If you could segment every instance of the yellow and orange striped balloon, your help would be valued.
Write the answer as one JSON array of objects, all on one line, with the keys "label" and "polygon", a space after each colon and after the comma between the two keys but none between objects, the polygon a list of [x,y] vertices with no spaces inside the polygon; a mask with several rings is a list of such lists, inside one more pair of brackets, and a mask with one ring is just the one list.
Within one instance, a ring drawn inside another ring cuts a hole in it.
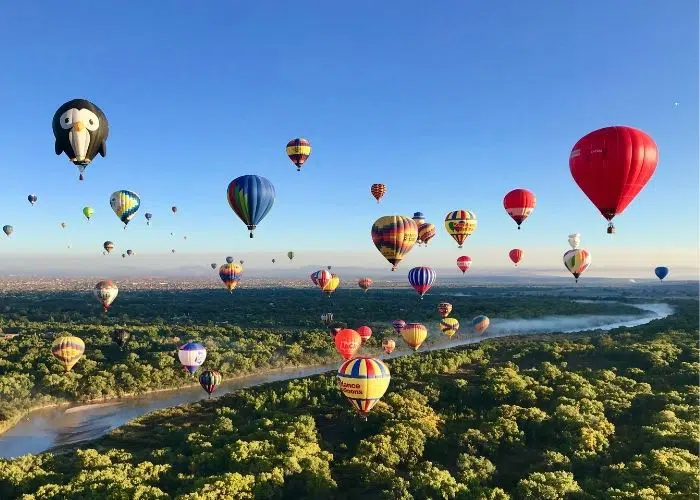
[{"label": "yellow and orange striped balloon", "polygon": [[82,356],[85,350],[85,344],[81,338],[74,336],[64,336],[55,340],[52,345],[52,354],[63,365],[66,372],[70,371]]},{"label": "yellow and orange striped balloon", "polygon": [[386,185],[378,183],[376,183],[371,185],[371,189],[370,190],[372,195],[377,201],[378,204],[380,200],[383,197],[387,190]]}]

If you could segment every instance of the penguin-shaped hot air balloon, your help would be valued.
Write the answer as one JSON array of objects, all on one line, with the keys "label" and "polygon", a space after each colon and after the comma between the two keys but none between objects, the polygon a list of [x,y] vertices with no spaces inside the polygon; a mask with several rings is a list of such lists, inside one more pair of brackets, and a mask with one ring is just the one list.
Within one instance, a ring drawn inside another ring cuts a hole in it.
[{"label": "penguin-shaped hot air balloon", "polygon": [[57,156],[64,152],[80,171],[79,179],[83,181],[83,171],[99,152],[102,157],[106,157],[106,140],[108,136],[109,130],[107,117],[99,107],[85,99],[74,99],[61,105],[55,113],[52,122],[52,127],[55,138],[55,152]]}]

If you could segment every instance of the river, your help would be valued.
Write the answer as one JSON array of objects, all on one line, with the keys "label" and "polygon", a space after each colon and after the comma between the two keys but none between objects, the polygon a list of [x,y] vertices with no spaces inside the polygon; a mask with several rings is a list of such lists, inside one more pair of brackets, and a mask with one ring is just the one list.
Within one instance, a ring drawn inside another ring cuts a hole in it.
[{"label": "river", "polygon": [[[200,386],[167,391],[154,392],[135,397],[84,405],[63,406],[33,411],[0,437],[0,458],[11,458],[30,453],[36,454],[58,447],[93,440],[137,417],[158,409],[194,402],[208,398]],[[425,345],[420,351],[438,350],[478,342],[485,339],[517,335],[561,332],[568,333],[600,329],[608,330],[624,326],[634,327],[667,317],[674,312],[672,306],[664,303],[630,304],[640,309],[642,314],[618,316],[606,315],[550,316],[533,319],[494,319],[486,335],[461,334],[451,339],[433,334],[434,341]],[[224,381],[214,394],[218,396],[237,390],[278,381],[307,377],[337,369],[339,362],[304,368],[287,368]],[[401,356],[411,352],[397,349],[391,357]],[[460,332],[471,331],[471,325],[463,325]],[[430,331],[437,330],[431,326]]]}]

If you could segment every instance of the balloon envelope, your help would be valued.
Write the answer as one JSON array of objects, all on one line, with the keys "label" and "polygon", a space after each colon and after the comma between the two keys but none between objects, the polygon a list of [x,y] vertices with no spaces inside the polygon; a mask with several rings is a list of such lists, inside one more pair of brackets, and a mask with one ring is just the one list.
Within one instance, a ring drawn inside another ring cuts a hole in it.
[{"label": "balloon envelope", "polygon": [[205,361],[207,354],[207,349],[200,343],[190,342],[183,345],[178,348],[178,357],[180,362],[190,374],[193,374]]},{"label": "balloon envelope", "polygon": [[220,384],[222,380],[222,376],[218,371],[210,370],[205,370],[200,374],[199,378],[199,382],[202,388],[210,395],[213,393]]},{"label": "balloon envelope", "polygon": [[509,253],[509,257],[512,262],[517,266],[517,265],[522,259],[523,255],[523,251],[520,249],[511,249]]},{"label": "balloon envelope", "polygon": [[439,315],[444,318],[448,316],[451,312],[453,308],[452,304],[444,302],[440,302],[437,307]]},{"label": "balloon envelope", "polygon": [[250,232],[250,237],[253,238],[253,232],[257,226],[269,212],[274,204],[275,196],[275,189],[271,182],[267,179],[263,177],[255,175],[245,175],[232,180],[227,189],[227,199],[231,208],[246,226]]},{"label": "balloon envelope", "polygon": [[581,237],[580,233],[571,233],[573,234],[569,234],[568,239],[569,245],[570,245],[572,249],[576,249],[580,245],[580,241]]},{"label": "balloon envelope", "polygon": [[350,329],[342,329],[335,334],[334,342],[337,350],[346,360],[352,358],[360,347],[362,343],[362,339],[357,331]]},{"label": "balloon envelope", "polygon": [[477,221],[475,213],[465,210],[457,210],[447,214],[445,218],[444,224],[447,231],[458,244],[461,249],[464,242],[477,228]]},{"label": "balloon envelope", "polygon": [[117,217],[127,226],[129,222],[134,216],[140,207],[140,197],[134,192],[126,190],[121,190],[113,193],[110,197],[110,205]]},{"label": "balloon envelope", "polygon": [[392,272],[408,252],[410,252],[417,240],[418,234],[418,228],[415,222],[411,219],[407,217],[399,215],[382,216],[374,222],[372,227],[371,234],[373,242],[378,250],[392,266]]},{"label": "balloon envelope", "polygon": [[219,275],[226,288],[231,292],[239,285],[243,270],[241,266],[237,264],[233,263],[228,263],[221,266],[219,270]]},{"label": "balloon envelope", "polygon": [[70,371],[83,355],[85,348],[83,340],[75,336],[64,336],[55,340],[52,345],[52,355],[61,362],[66,372]]},{"label": "balloon envelope", "polygon": [[469,270],[472,264],[472,260],[471,257],[467,256],[461,256],[457,258],[457,265],[459,269],[463,272],[463,274],[468,270]]},{"label": "balloon envelope", "polygon": [[478,333],[482,333],[490,326],[490,321],[488,317],[483,315],[473,318],[472,323],[475,329]]},{"label": "balloon envelope", "polygon": [[449,337],[451,337],[456,334],[459,329],[460,325],[458,320],[454,318],[448,318],[443,318],[440,323],[440,328],[443,333]]},{"label": "balloon envelope", "polygon": [[390,354],[394,351],[396,346],[396,342],[392,339],[388,339],[386,338],[382,340],[382,347],[385,353]]},{"label": "balloon envelope", "polygon": [[364,345],[368,339],[372,337],[372,331],[370,327],[366,326],[360,326],[356,331],[360,336],[362,344]]},{"label": "balloon envelope", "polygon": [[411,285],[420,295],[421,300],[425,294],[430,289],[436,278],[436,273],[432,268],[425,266],[419,266],[410,270],[408,274],[408,280]]},{"label": "balloon envelope", "polygon": [[386,186],[383,184],[376,183],[372,185],[370,190],[372,195],[377,201],[379,204],[379,200],[383,197],[387,190]]},{"label": "balloon envelope", "polygon": [[655,275],[661,280],[663,280],[669,273],[669,268],[664,266],[660,266],[655,268]]},{"label": "balloon envelope", "polygon": [[401,330],[401,334],[407,345],[416,352],[426,339],[428,334],[427,328],[423,325],[419,323],[407,323]]},{"label": "balloon envelope", "polygon": [[577,282],[580,275],[584,273],[591,263],[591,255],[586,249],[573,249],[566,252],[563,257],[563,261],[566,268],[574,275],[576,282]]},{"label": "balloon envelope", "polygon": [[381,360],[369,357],[358,357],[344,362],[339,369],[337,376],[339,388],[345,397],[352,406],[361,416],[365,417],[382,397],[388,388],[390,381],[390,373],[388,368]]},{"label": "balloon envelope", "polygon": [[394,330],[397,334],[400,334],[402,330],[406,325],[406,321],[402,320],[396,320],[392,321],[392,326]]},{"label": "balloon envelope", "polygon": [[307,139],[301,138],[296,138],[288,141],[286,148],[286,152],[291,161],[297,167],[297,171],[300,171],[302,165],[306,162],[310,155],[312,150],[310,143]]},{"label": "balloon envelope", "polygon": [[519,230],[522,223],[531,213],[534,209],[536,204],[536,198],[533,192],[526,189],[519,188],[511,191],[505,195],[503,202],[504,207],[510,217],[516,222]]},{"label": "balloon envelope", "polygon": [[109,308],[116,298],[118,294],[118,287],[112,280],[102,280],[96,284],[93,290],[93,294],[101,304],[106,313],[109,309]]}]

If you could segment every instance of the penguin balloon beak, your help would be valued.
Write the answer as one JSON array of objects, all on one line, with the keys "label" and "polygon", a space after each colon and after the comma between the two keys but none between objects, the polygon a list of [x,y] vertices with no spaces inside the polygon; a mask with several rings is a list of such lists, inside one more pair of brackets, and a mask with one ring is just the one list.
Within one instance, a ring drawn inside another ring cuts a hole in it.
[{"label": "penguin balloon beak", "polygon": [[81,132],[85,127],[84,123],[81,121],[77,121],[79,122],[76,122],[73,128],[78,132]]}]

